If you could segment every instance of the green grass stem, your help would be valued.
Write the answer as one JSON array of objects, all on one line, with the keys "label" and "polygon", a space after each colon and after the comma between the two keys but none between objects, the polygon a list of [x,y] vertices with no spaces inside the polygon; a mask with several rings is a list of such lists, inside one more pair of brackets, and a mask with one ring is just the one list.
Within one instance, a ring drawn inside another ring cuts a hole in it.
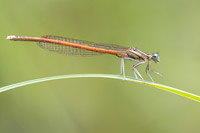
[{"label": "green grass stem", "polygon": [[178,89],[164,85],[152,82],[141,80],[136,79],[132,77],[124,77],[120,75],[102,74],[74,74],[70,75],[64,75],[48,77],[36,79],[26,81],[13,84],[6,86],[0,88],[0,92],[2,92],[13,89],[18,87],[41,82],[53,80],[59,79],[72,78],[86,78],[90,77],[101,78],[107,78],[118,79],[127,81],[131,81],[134,82],[151,86],[167,91],[190,99],[195,101],[200,102],[200,96],[194,94]]}]

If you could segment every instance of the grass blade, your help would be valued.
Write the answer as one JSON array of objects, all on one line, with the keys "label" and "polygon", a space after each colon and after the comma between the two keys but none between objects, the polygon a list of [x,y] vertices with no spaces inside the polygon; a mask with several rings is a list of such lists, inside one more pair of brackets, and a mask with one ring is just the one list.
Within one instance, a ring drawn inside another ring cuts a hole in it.
[{"label": "grass blade", "polygon": [[147,85],[155,87],[172,93],[182,96],[186,98],[188,98],[195,101],[200,102],[200,96],[178,89],[164,85],[151,82],[142,80],[135,79],[132,77],[124,77],[120,75],[102,74],[73,74],[71,75],[64,75],[48,77],[38,79],[30,80],[13,84],[6,86],[0,88],[0,92],[2,92],[13,89],[18,87],[41,82],[53,80],[59,79],[70,78],[81,78],[88,77],[105,78],[109,78],[125,80]]}]

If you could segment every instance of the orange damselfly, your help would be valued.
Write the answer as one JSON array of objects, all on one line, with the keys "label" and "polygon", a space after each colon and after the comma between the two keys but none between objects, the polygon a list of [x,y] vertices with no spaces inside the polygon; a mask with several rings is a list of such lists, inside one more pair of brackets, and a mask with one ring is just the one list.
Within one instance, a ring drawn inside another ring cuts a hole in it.
[{"label": "orange damselfly", "polygon": [[[110,54],[115,55],[121,58],[121,72],[124,76],[125,78],[124,59],[127,59],[135,61],[137,62],[137,63],[133,65],[133,72],[136,78],[138,79],[137,74],[142,80],[143,78],[136,68],[138,66],[145,63],[146,62],[148,62],[146,69],[146,72],[149,77],[152,81],[154,81],[152,77],[151,77],[149,73],[150,71],[150,63],[152,59],[155,63],[156,63],[160,61],[160,57],[159,57],[158,53],[148,54],[134,47],[124,47],[116,45],[106,44],[96,43],[80,40],[62,37],[49,35],[46,35],[42,37],[38,37],[18,36],[8,36],[7,39],[15,41],[29,41],[38,42],[38,45],[43,48],[47,50],[56,52],[68,55],[85,56],[95,55],[102,54]],[[153,71],[152,71],[158,74],[160,73]]]}]

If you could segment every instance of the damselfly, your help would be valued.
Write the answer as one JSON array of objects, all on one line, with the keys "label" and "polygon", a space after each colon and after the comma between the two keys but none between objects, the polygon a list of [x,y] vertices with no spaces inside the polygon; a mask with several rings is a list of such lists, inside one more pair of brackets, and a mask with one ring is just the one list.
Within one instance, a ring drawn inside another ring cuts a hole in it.
[{"label": "damselfly", "polygon": [[[138,66],[145,63],[146,62],[148,62],[146,69],[146,72],[149,77],[152,81],[154,81],[152,77],[151,77],[149,73],[150,71],[150,64],[152,59],[155,63],[156,63],[160,61],[160,57],[159,57],[158,53],[148,54],[134,47],[124,47],[116,45],[106,44],[96,43],[80,40],[68,38],[60,37],[58,36],[46,35],[42,37],[38,37],[18,36],[8,36],[7,39],[15,41],[29,41],[38,42],[39,46],[50,51],[52,51],[68,55],[85,56],[95,55],[102,54],[111,54],[121,58],[121,74],[125,76],[124,59],[127,59],[132,60],[137,62],[137,63],[133,65],[133,72],[136,78],[138,78],[138,75],[142,80],[143,78],[136,68]],[[152,71],[158,74],[160,73],[153,71]]]}]

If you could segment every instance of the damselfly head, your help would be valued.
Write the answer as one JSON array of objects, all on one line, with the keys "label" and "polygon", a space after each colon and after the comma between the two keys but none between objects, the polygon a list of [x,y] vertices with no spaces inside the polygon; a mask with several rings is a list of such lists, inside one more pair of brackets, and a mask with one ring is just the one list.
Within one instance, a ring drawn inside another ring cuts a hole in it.
[{"label": "damselfly head", "polygon": [[153,53],[151,59],[156,63],[160,61],[160,57],[159,57],[158,53]]}]

